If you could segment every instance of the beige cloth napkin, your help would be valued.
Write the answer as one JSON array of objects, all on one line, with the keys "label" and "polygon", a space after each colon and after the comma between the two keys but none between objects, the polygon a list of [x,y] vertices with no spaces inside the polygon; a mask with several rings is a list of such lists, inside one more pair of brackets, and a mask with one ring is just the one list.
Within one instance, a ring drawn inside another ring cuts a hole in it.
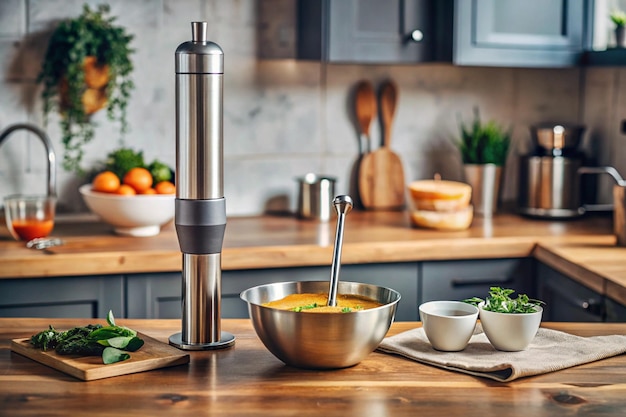
[{"label": "beige cloth napkin", "polygon": [[489,342],[478,322],[475,332],[466,348],[459,352],[443,352],[433,349],[421,327],[385,338],[378,347],[379,351],[400,355],[413,360],[450,370],[506,382],[522,377],[551,372],[621,354],[626,352],[626,335],[616,335],[585,337],[576,336],[564,332],[541,328],[527,349],[519,352],[504,352],[496,350]]}]

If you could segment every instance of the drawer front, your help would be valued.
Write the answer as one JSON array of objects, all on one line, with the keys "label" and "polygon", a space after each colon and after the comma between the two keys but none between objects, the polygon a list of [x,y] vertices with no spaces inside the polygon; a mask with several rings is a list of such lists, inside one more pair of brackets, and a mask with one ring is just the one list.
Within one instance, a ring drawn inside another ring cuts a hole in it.
[{"label": "drawer front", "polygon": [[495,286],[514,289],[518,293],[527,294],[532,297],[534,285],[533,263],[532,259],[525,258],[517,259],[465,260],[455,261],[442,261],[422,262],[421,267],[421,293],[420,303],[435,300],[462,300],[476,296],[484,299],[488,294],[490,287]]},{"label": "drawer front", "polygon": [[[129,318],[181,318],[181,303],[182,279],[180,273],[131,274],[127,279],[127,309]],[[277,282],[294,281],[329,281],[331,267],[304,267],[300,268],[290,268],[255,270],[222,271],[221,317],[226,318],[245,318],[249,317],[246,303],[240,299],[240,293],[250,287]],[[389,287],[401,293],[401,299],[396,316],[396,320],[418,320],[417,303],[418,273],[417,263],[395,263],[393,264],[356,265],[343,265],[340,270],[340,280],[345,281],[353,281]]]},{"label": "drawer front", "polygon": [[538,276],[538,298],[542,300],[547,304],[544,307],[544,321],[579,322],[599,322],[604,321],[605,311],[605,302],[603,296],[575,281],[555,270],[543,264],[539,263],[537,266]]},{"label": "drawer front", "polygon": [[[418,316],[417,304],[418,288],[418,263],[393,263],[391,264],[352,265],[343,265],[340,270],[340,280],[357,282],[384,286],[396,290],[401,294],[401,298],[396,315],[396,320],[401,321],[417,320]],[[330,281],[330,267],[306,267],[263,270],[235,271],[224,271],[222,282],[222,317],[248,317],[247,304],[239,298],[239,294],[246,289],[255,286],[277,282],[294,281]]]},{"label": "drawer front", "polygon": [[623,305],[607,297],[606,302],[606,322],[626,322],[626,306]]},{"label": "drawer front", "polygon": [[39,317],[62,318],[105,318],[110,309],[116,317],[125,317],[125,312],[122,301],[124,297],[122,276],[98,276],[0,280],[0,317]]}]

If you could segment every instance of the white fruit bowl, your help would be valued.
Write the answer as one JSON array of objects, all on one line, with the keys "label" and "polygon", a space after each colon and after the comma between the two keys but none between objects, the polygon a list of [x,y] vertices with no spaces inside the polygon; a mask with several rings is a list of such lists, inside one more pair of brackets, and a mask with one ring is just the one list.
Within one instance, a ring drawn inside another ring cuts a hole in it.
[{"label": "white fruit bowl", "polygon": [[116,234],[142,237],[160,234],[161,226],[169,222],[174,218],[175,210],[175,195],[156,194],[128,196],[92,191],[91,184],[86,184],[79,187],[79,191],[89,209],[107,223],[112,225]]}]

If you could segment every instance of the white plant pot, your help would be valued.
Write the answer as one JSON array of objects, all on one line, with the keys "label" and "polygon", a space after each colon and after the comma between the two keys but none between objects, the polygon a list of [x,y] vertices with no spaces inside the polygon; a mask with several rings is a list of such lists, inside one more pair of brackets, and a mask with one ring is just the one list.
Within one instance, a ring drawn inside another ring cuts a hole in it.
[{"label": "white plant pot", "polygon": [[539,306],[535,307],[536,312],[519,314],[494,312],[483,309],[483,302],[479,306],[479,317],[483,330],[490,342],[497,350],[504,351],[518,351],[525,350],[534,338],[540,326],[542,318],[543,308]]}]

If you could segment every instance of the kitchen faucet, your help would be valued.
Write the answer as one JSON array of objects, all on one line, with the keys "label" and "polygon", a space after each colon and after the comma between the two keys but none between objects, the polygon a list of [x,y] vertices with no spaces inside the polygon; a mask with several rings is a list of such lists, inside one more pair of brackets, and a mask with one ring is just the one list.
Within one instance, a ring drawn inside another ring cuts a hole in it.
[{"label": "kitchen faucet", "polygon": [[35,125],[24,123],[10,125],[10,126],[0,133],[0,146],[6,138],[12,133],[18,130],[27,130],[33,133],[43,142],[48,156],[47,177],[47,194],[52,197],[56,197],[56,158],[51,141],[46,133]]},{"label": "kitchen faucet", "polygon": [[208,22],[192,22],[192,40],[179,45],[175,53],[176,91],[176,176],[175,225],[182,256],[182,332],[172,335],[169,340],[170,344],[184,350],[202,350],[224,348],[234,345],[234,335],[220,330],[221,276],[221,254],[226,222],[226,213],[223,186],[223,88],[224,60],[222,48],[207,39]]}]

